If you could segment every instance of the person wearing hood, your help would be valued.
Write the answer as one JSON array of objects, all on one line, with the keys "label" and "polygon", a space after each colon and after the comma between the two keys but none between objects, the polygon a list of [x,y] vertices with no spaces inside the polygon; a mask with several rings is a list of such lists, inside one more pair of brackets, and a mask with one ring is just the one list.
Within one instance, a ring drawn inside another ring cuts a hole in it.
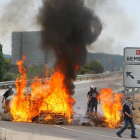
[{"label": "person wearing hood", "polygon": [[132,110],[136,110],[135,109],[133,105],[133,103],[130,98],[131,97],[127,97],[125,102],[123,106],[123,110],[124,116],[125,126],[116,133],[116,135],[119,137],[123,137],[121,135],[124,131],[125,130],[128,128],[129,122],[131,126],[131,138],[139,138],[135,136],[135,128],[133,119],[132,114]]}]

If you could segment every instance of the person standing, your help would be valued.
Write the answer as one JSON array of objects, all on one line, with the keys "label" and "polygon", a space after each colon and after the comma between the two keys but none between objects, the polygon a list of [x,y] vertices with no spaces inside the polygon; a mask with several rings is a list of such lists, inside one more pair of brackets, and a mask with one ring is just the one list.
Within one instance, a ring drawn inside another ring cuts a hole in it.
[{"label": "person standing", "polygon": [[90,100],[91,95],[92,97],[93,90],[93,86],[90,86],[90,90],[87,94],[88,101],[87,106],[87,112],[91,111],[90,110],[91,105]]},{"label": "person standing", "polygon": [[135,109],[133,105],[133,103],[130,98],[131,97],[127,97],[125,102],[123,106],[123,110],[124,116],[125,126],[116,133],[116,135],[119,137],[123,137],[121,135],[124,131],[125,130],[128,128],[129,122],[131,126],[131,138],[139,138],[135,136],[135,128],[133,119],[132,114],[132,110],[136,110]]},{"label": "person standing", "polygon": [[[98,99],[100,99],[99,94],[97,91],[96,86],[94,89],[93,87],[92,96],[90,98],[90,102],[91,106],[90,110],[92,113],[95,107],[95,115],[97,115],[97,109],[98,103]],[[100,103],[100,100],[99,101]]]}]

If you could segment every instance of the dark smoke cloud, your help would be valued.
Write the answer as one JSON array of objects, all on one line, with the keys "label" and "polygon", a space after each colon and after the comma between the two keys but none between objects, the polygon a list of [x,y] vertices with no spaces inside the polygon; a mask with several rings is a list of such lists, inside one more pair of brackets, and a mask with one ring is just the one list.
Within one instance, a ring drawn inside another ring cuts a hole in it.
[{"label": "dark smoke cloud", "polygon": [[65,75],[66,76],[64,80],[64,81],[68,89],[70,90],[70,94],[73,94],[74,85],[72,84],[71,80],[76,78],[76,72],[75,68],[77,64],[80,66],[84,65],[86,61],[86,55],[87,53],[86,46],[89,45],[95,41],[96,41],[101,32],[102,28],[102,25],[100,19],[96,16],[94,12],[85,7],[84,2],[83,0],[42,0],[43,4],[43,5],[40,9],[37,19],[38,23],[41,27],[43,32],[42,35],[42,42],[43,48],[52,48],[54,51],[56,55],[57,59],[56,66],[61,65],[62,65],[61,70]]}]

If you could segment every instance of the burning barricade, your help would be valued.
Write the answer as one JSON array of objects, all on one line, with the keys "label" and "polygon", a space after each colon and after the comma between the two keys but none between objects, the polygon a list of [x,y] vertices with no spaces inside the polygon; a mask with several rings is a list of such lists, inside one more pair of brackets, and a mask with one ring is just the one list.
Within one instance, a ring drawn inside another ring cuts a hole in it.
[{"label": "burning barricade", "polygon": [[[17,64],[18,65],[20,74],[19,78],[17,78],[16,82],[17,94],[13,96],[13,100],[11,97],[11,99],[6,101],[7,105],[6,109],[8,113],[2,118],[5,120],[13,121],[18,122],[33,122],[37,123],[56,124],[70,124],[71,121],[75,119],[74,113],[72,107],[74,105],[75,101],[67,92],[66,88],[63,82],[64,76],[61,72],[57,72],[53,74],[49,81],[47,79],[43,84],[42,80],[41,80],[36,77],[32,82],[30,86],[31,91],[29,92],[25,92],[24,89],[27,88],[27,81],[26,70],[23,66],[24,59],[26,60],[25,56],[24,58],[23,56],[23,60],[18,61]],[[96,126],[104,124],[109,127],[113,128],[122,121],[121,119],[122,115],[120,111],[121,109],[122,111],[122,104],[121,100],[123,99],[123,94],[114,94],[112,90],[108,88],[100,90],[100,96],[104,115],[98,114],[96,117],[92,112],[88,115],[83,117],[84,119],[88,119],[89,122],[94,122]],[[7,120],[7,116],[9,117]],[[81,119],[80,116],[79,119]]]},{"label": "burning barricade", "polygon": [[[52,76],[49,81],[47,80],[43,83],[42,84],[42,80],[35,78],[32,82],[30,86],[32,90],[31,89],[31,93],[24,93],[24,89],[27,88],[27,81],[26,70],[23,66],[23,60],[22,60],[17,63],[17,64],[19,68],[20,76],[16,81],[17,94],[13,97],[12,103],[10,111],[13,121],[20,122],[32,122],[36,116],[41,116],[41,115],[43,111],[45,115],[46,113],[46,119],[48,116],[48,114],[62,114],[61,116],[64,116],[70,123],[72,112],[73,114],[72,106],[75,102],[75,100],[68,94],[67,90],[63,81],[64,77],[64,75],[59,71],[57,72],[53,75]],[[24,56],[23,59],[27,59]],[[52,115],[49,116],[53,118]]]},{"label": "burning barricade", "polygon": [[[66,120],[70,123],[72,121],[73,109],[72,107],[75,101],[72,97],[74,93],[74,86],[73,82],[76,78],[77,73],[78,69],[84,65],[86,61],[87,50],[86,47],[90,45],[97,40],[102,30],[102,24],[98,16],[84,5],[84,0],[49,0],[45,1],[42,1],[42,7],[41,7],[37,17],[37,21],[41,28],[41,39],[42,47],[45,51],[49,49],[53,51],[56,57],[56,61],[54,70],[54,74],[51,76],[49,82],[47,79],[47,73],[46,75],[46,79],[43,83],[41,79],[34,78],[30,86],[32,91],[24,93],[24,91],[27,87],[27,79],[26,70],[23,66],[23,61],[27,59],[23,56],[22,60],[18,61],[17,63],[19,70],[20,75],[17,79],[15,84],[16,86],[16,95],[13,96],[12,102],[10,108],[10,112],[12,121],[19,122],[42,122],[46,121],[48,123],[61,122],[62,118]],[[110,90],[102,90],[101,93],[102,98],[103,108],[105,119],[101,119],[108,123],[110,127],[114,127],[119,120],[119,113],[117,113],[121,108],[120,100],[117,99],[121,97],[113,95]],[[117,106],[119,103],[119,107]]]}]

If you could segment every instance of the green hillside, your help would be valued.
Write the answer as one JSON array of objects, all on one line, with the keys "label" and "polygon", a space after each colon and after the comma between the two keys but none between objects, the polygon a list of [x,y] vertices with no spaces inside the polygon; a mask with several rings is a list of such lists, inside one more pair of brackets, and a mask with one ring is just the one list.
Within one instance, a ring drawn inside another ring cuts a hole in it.
[{"label": "green hillside", "polygon": [[119,67],[123,67],[123,56],[121,55],[104,54],[105,53],[88,53],[87,58],[87,62],[90,62],[94,60],[99,61],[103,64],[105,70],[111,71],[118,70],[121,68]]}]

